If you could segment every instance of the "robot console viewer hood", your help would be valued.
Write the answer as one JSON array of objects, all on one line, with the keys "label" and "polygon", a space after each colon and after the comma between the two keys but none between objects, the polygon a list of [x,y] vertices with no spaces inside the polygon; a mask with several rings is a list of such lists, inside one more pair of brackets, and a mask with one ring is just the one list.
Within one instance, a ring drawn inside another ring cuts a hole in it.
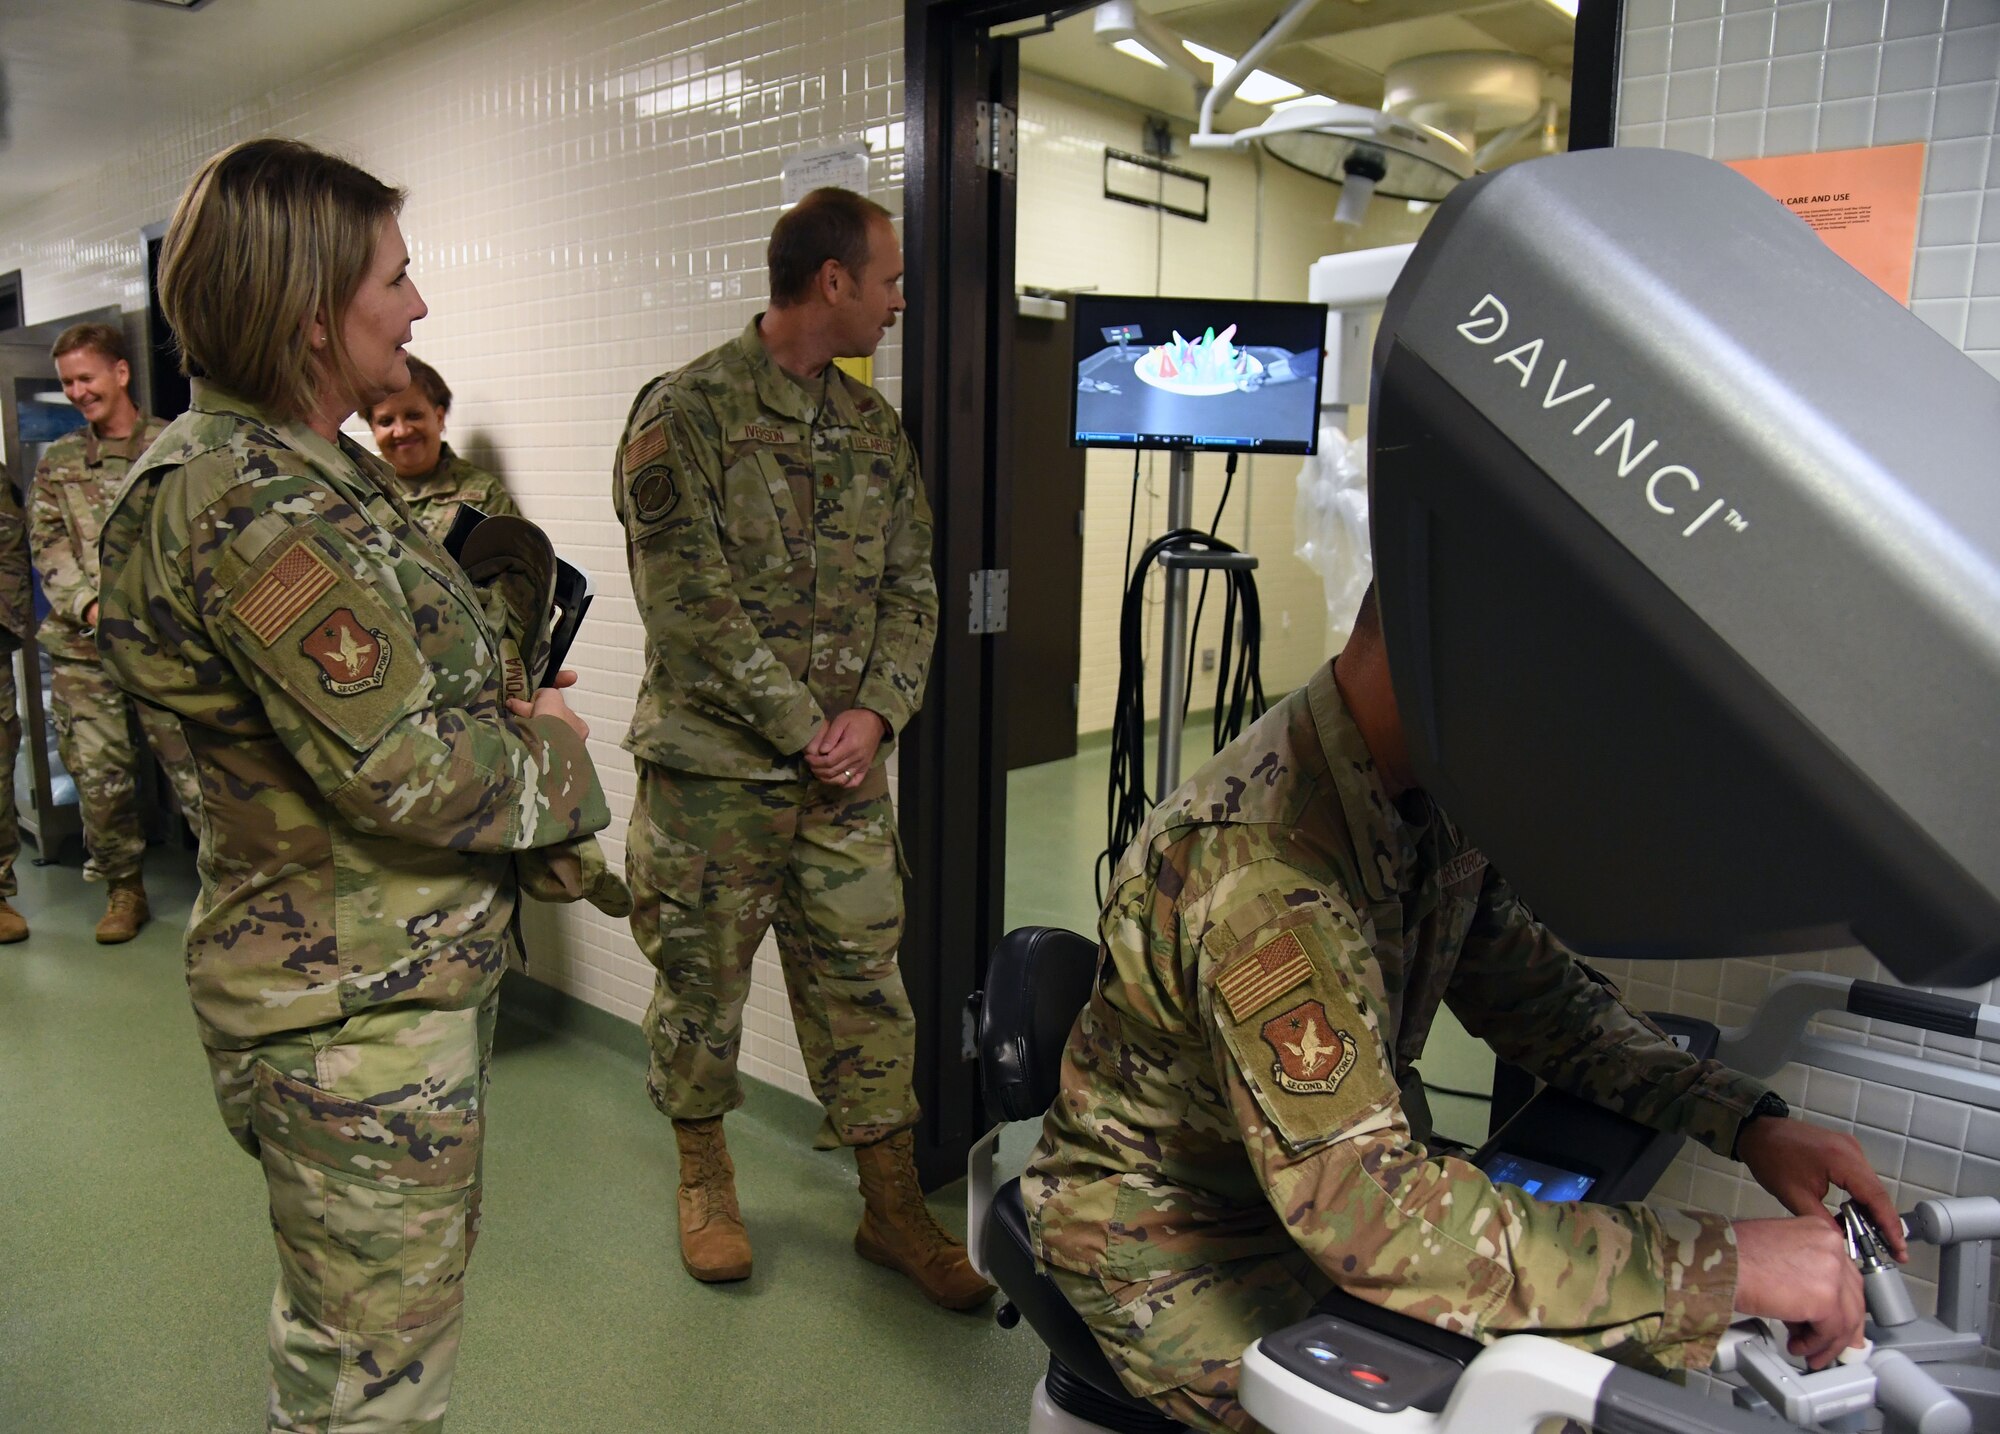
[{"label": "robot console viewer hood", "polygon": [[1837,256],[1800,220],[1723,165],[1671,151],[1608,149],[1531,162],[1462,185],[1442,206],[1390,297],[1375,353],[1370,435],[1373,550],[1393,676],[1419,778],[1566,942],[1605,956],[1680,958],[1865,945],[1906,982],[1966,985],[2000,974],[2000,384]]}]

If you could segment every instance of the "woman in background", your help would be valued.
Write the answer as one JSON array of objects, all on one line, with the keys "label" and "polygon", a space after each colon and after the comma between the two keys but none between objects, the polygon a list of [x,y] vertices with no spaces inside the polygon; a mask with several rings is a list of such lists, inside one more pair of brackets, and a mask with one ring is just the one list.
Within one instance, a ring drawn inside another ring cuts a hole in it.
[{"label": "woman in background", "polygon": [[601,829],[609,817],[578,719],[554,687],[505,703],[500,647],[476,593],[388,494],[389,472],[338,431],[345,419],[411,384],[403,346],[426,308],[411,282],[397,218],[404,195],[346,162],[295,142],[267,138],[236,146],[206,162],[178,203],[161,251],[161,300],[194,382],[192,403],[140,461],[104,528],[99,637],[107,666],[161,727],[182,737],[181,776],[199,792],[200,892],[186,933],[188,984],[228,1129],[263,1164],[281,1269],[269,1320],[272,1430],[441,1429],[457,1357],[466,1261],[476,1234],[486,1068],[516,893],[514,855]]},{"label": "woman in background", "polygon": [[436,369],[413,356],[407,359],[411,380],[407,386],[373,405],[367,415],[379,451],[395,470],[398,487],[421,526],[435,541],[442,543],[462,505],[470,505],[488,516],[517,515],[519,511],[498,477],[459,457],[442,438],[453,395]]}]

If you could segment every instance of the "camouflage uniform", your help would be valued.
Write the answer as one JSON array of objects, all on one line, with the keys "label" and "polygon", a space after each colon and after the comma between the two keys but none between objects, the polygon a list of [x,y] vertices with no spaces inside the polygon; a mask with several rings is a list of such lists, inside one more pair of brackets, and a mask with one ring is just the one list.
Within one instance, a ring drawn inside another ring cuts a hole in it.
[{"label": "camouflage uniform", "polygon": [[1196,1428],[1255,1429],[1235,1398],[1239,1354],[1255,1339],[1302,1317],[1329,1286],[1481,1339],[1529,1328],[1656,1368],[1702,1367],[1729,1320],[1737,1270],[1733,1230],[1720,1216],[1535,1200],[1453,1157],[1428,1152],[1400,1101],[1441,1001],[1506,1059],[1597,1103],[1726,1152],[1764,1086],[1684,1053],[1585,971],[1421,792],[1391,803],[1327,666],[1157,808],[1119,864],[1103,919],[1098,985],[1069,1039],[1060,1091],[1022,1185],[1038,1252],[1130,1387]]},{"label": "camouflage uniform", "polygon": [[227,1127],[264,1164],[282,1269],[270,1321],[273,1429],[441,1428],[459,1337],[463,1276],[476,1225],[484,1082],[495,994],[511,943],[515,854],[600,830],[609,816],[585,746],[561,720],[505,715],[500,645],[468,581],[387,493],[388,470],[343,437],[337,446],[197,381],[193,402],[136,469],[106,526],[100,636],[107,666],[148,711],[147,732],[173,736],[177,781],[197,785],[200,889],[187,932],[187,979]]},{"label": "camouflage uniform", "polygon": [[434,542],[442,543],[450,529],[461,505],[469,504],[489,516],[519,515],[519,509],[498,477],[457,456],[448,443],[441,445],[438,464],[429,474],[415,479],[395,478],[396,487],[419,524]]},{"label": "camouflage uniform", "polygon": [[903,920],[899,846],[883,767],[893,734],[859,789],[833,788],[814,780],[799,753],[827,717],[860,706],[899,731],[920,703],[938,620],[928,506],[912,449],[893,410],[876,392],[832,367],[810,389],[769,358],[754,321],[739,338],[641,390],[629,417],[614,476],[614,501],[626,531],[635,595],[647,629],[647,676],[625,746],[637,756],[641,784],[627,847],[636,939],[660,973],[645,1025],[653,1053],[648,1088],[661,1111],[683,1121],[720,1115],[742,1103],[735,1067],[754,951],[774,921],[803,1058],[834,1129],[846,1144],[865,1145],[914,1124],[920,1112],[912,1088],[914,1022],[895,958]]},{"label": "camouflage uniform", "polygon": [[14,870],[20,849],[15,769],[21,740],[21,728],[14,656],[32,628],[32,594],[25,517],[6,466],[0,463],[0,898],[11,898],[19,889]]},{"label": "camouflage uniform", "polygon": [[137,749],[131,731],[129,706],[100,661],[96,639],[84,616],[99,596],[98,534],[132,464],[165,429],[163,421],[141,414],[128,439],[102,440],[89,425],[52,443],[38,467],[31,497],[30,530],[34,557],[50,609],[36,636],[52,662],[52,713],[62,761],[76,783],[87,852],[85,879],[116,882],[140,875],[145,846],[136,800]]}]

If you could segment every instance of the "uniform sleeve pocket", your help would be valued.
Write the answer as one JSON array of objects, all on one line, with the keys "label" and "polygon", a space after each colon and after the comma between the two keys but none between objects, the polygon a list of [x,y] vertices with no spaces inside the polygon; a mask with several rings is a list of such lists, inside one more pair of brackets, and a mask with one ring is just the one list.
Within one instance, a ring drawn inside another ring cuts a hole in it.
[{"label": "uniform sleeve pocket", "polygon": [[429,700],[435,684],[406,612],[394,611],[375,588],[353,575],[341,543],[324,536],[316,523],[269,547],[232,583],[223,614],[243,660],[262,673],[355,752],[369,752],[396,722]]},{"label": "uniform sleeve pocket", "polygon": [[1301,921],[1262,931],[1241,942],[1209,975],[1205,997],[1214,1027],[1248,1092],[1287,1148],[1296,1153],[1339,1139],[1395,1102],[1395,1089],[1379,1030],[1348,985],[1342,943],[1315,921]]},{"label": "uniform sleeve pocket", "polygon": [[252,1124],[261,1148],[285,1287],[312,1318],[337,1330],[365,1332],[415,1328],[443,1318],[459,1304],[473,1219],[482,1122],[472,1111],[377,1106],[338,1096],[283,1074],[261,1060],[256,1067]]}]

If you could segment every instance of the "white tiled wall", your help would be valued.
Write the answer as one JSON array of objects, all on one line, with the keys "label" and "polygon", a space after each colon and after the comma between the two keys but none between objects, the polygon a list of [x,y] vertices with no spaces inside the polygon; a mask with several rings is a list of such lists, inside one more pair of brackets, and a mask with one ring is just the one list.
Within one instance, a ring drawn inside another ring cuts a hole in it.
[{"label": "white tiled wall", "polygon": [[[20,267],[30,322],[113,302],[131,310],[144,304],[140,226],[165,218],[192,169],[212,151],[259,134],[279,132],[333,148],[412,192],[403,218],[418,282],[431,308],[411,347],[443,372],[455,391],[451,440],[501,471],[526,512],[593,575],[599,596],[572,659],[583,675],[573,703],[593,727],[591,746],[612,803],[607,855],[620,864],[635,780],[621,747],[641,671],[643,638],[608,493],[609,462],[633,393],[644,380],[735,335],[762,303],[764,242],[780,208],[780,165],[786,154],[852,138],[873,143],[872,196],[897,211],[902,187],[902,0],[514,0],[473,6],[372,56],[219,113],[173,118],[87,180],[0,219],[0,272]],[[642,1016],[652,977],[623,923],[574,907],[535,912],[529,927],[536,976],[630,1020]],[[744,1071],[808,1096],[779,975],[766,947],[746,1017]],[[897,400],[901,352],[894,336],[877,359],[878,383]]]},{"label": "white tiled wall", "polygon": [[[1148,110],[1051,78],[1024,72],[1020,85],[1017,281],[1020,285],[1117,293],[1304,300],[1310,263],[1327,253],[1410,241],[1429,217],[1395,200],[1376,200],[1362,228],[1336,228],[1331,219],[1339,188],[1269,160],[1247,154],[1187,148],[1185,125],[1177,126],[1177,166],[1210,176],[1208,222],[1157,213],[1103,197],[1103,157],[1106,147],[1138,154]],[[1264,624],[1261,671],[1272,697],[1297,687],[1331,654],[1321,579],[1293,553],[1296,482],[1302,458],[1243,459],[1218,535],[1260,557],[1256,578]],[[1092,449],[1087,458],[1079,732],[1098,732],[1110,727],[1119,673],[1118,628],[1123,597],[1126,531],[1132,500],[1132,454]],[[1166,530],[1168,459],[1163,453],[1142,456],[1134,552]],[[1208,528],[1221,492],[1224,458],[1203,454],[1197,457],[1193,524]],[[1157,664],[1162,586],[1156,573],[1146,610],[1145,652]],[[1193,708],[1212,702],[1215,676],[1194,672]],[[1204,621],[1203,647],[1212,645],[1220,627],[1213,614]],[[1149,714],[1157,713],[1157,681],[1145,683]],[[1105,65],[1137,63],[1107,50]]]},{"label": "white tiled wall", "polygon": [[[2000,0],[1628,0],[1618,119],[1618,143],[1671,147],[1726,160],[1923,141],[1928,144],[1911,308],[2000,378],[2000,69]],[[2000,1117],[1862,1084],[1847,1077],[1790,1066],[1776,1082],[1781,1094],[1815,1119],[1852,1128],[1904,1208],[1936,1194],[2000,1194]],[[1605,963],[1636,1003],[1735,1024],[1744,1020],[1769,984],[1787,970],[1808,969],[1879,980],[1892,979],[1864,952],[1824,957],[1702,963]],[[1735,1214],[1777,1213],[1777,1207],[1733,1164],[1697,1151],[1677,1162],[1662,1184],[1660,1195]],[[1932,1035],[1908,1044],[1879,1026],[1868,1040],[1940,1063],[2000,1071],[2000,1058],[1966,1041]],[[1935,1253],[1919,1247],[1912,1260],[1921,1310],[1931,1297]],[[1966,994],[1983,1001],[2000,1000],[2000,981]],[[1871,1025],[1842,1015],[1826,1025],[1867,1031]],[[2000,1295],[1992,1328],[2000,1331]]]},{"label": "white tiled wall", "polygon": [[1994,139],[2000,95],[2000,0],[1628,0],[1618,128],[1619,143],[1670,147],[1727,160],[1926,141],[1928,148],[1911,308],[1931,325],[2000,377],[2000,145]]}]

